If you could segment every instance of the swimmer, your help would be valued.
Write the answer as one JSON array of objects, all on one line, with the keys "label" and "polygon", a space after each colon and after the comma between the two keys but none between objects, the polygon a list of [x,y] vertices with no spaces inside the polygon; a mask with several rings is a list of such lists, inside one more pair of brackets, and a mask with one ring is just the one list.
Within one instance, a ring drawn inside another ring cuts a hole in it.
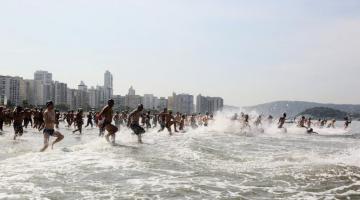
[{"label": "swimmer", "polygon": [[13,114],[13,127],[15,132],[14,133],[14,138],[12,139],[16,140],[17,137],[23,135],[23,125],[22,125],[24,118],[24,113],[22,107],[18,106],[17,106],[14,111]]},{"label": "swimmer", "polygon": [[82,126],[84,122],[83,121],[83,111],[82,109],[78,109],[78,111],[76,115],[75,114],[74,125],[76,125],[77,129],[73,131],[73,133],[77,132],[78,130],[81,135],[82,133]]},{"label": "swimmer", "polygon": [[44,146],[40,151],[42,152],[46,150],[48,148],[50,136],[56,137],[56,139],[52,144],[52,150],[54,146],[54,145],[62,140],[63,140],[64,136],[59,132],[54,130],[55,126],[55,116],[54,105],[52,101],[50,101],[46,103],[46,109],[43,115],[44,117],[44,123],[45,123],[43,132],[44,136]]},{"label": "swimmer", "polygon": [[286,116],[287,116],[285,112],[282,117],[279,119],[278,124],[278,128],[280,129],[285,128],[283,127],[286,121]]},{"label": "swimmer", "polygon": [[118,129],[116,126],[112,125],[113,111],[112,109],[114,105],[114,101],[115,100],[112,99],[108,100],[108,105],[105,106],[99,114],[100,117],[105,119],[103,123],[101,124],[100,125],[100,129],[104,129],[108,131],[108,133],[105,137],[108,142],[110,142],[109,138],[111,135],[112,140],[111,143],[115,144],[115,135],[118,130]]},{"label": "swimmer", "polygon": [[352,122],[350,118],[347,116],[344,118],[345,123],[344,121],[344,128],[347,129]]},{"label": "swimmer", "polygon": [[136,134],[138,138],[138,143],[143,143],[142,140],[141,136],[145,133],[145,131],[139,124],[140,117],[142,114],[143,109],[143,105],[141,103],[134,111],[129,114],[128,119],[127,126],[131,128],[133,130],[134,134]]}]

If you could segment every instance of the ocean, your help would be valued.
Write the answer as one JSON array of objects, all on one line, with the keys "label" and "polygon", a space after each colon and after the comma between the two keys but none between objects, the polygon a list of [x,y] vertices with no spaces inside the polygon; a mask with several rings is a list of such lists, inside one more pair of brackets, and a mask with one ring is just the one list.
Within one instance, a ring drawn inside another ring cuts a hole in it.
[{"label": "ocean", "polygon": [[104,138],[98,137],[98,128],[85,128],[83,135],[72,134],[70,129],[61,124],[60,131],[65,135],[65,139],[55,146],[54,150],[49,149],[43,153],[38,152],[43,144],[42,133],[29,128],[17,142],[12,140],[12,128],[6,127],[0,138],[0,199],[97,199],[253,199],[360,199],[360,122],[353,122],[347,132],[343,128],[343,122],[338,122],[336,129],[315,129],[320,135],[307,135],[305,131],[290,124],[286,124],[289,132],[285,133],[272,126],[264,126],[265,132],[253,131],[241,132],[239,123],[233,122],[223,116],[218,116],[209,127],[202,127],[195,130],[190,129],[185,133],[177,133],[171,136],[165,131],[157,134],[157,129],[150,130],[143,136],[144,144],[137,144],[137,139],[127,128],[122,128],[116,138],[117,144],[113,146],[107,143]]}]

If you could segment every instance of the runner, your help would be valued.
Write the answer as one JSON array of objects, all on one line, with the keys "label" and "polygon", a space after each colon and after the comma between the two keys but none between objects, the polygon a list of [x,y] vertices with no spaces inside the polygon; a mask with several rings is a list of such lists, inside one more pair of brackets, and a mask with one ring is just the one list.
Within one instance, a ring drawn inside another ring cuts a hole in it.
[{"label": "runner", "polygon": [[55,118],[54,105],[52,101],[50,101],[46,103],[46,109],[43,116],[44,116],[45,127],[43,132],[44,134],[44,146],[40,151],[42,152],[46,150],[48,148],[50,136],[56,137],[56,139],[52,144],[52,150],[54,145],[62,140],[63,140],[64,136],[59,132],[54,130],[55,126]]},{"label": "runner", "polygon": [[[109,132],[105,135],[105,139],[110,143],[115,144],[115,135],[118,130],[118,129],[116,126],[112,125],[113,111],[112,109],[114,105],[114,101],[115,100],[112,99],[108,100],[108,105],[105,106],[99,114],[99,117],[104,118],[104,120],[100,125],[100,130],[103,129],[104,129]],[[110,135],[112,140],[110,141],[109,139]]]},{"label": "runner", "polygon": [[14,111],[13,114],[13,120],[14,134],[14,138],[12,139],[16,140],[16,138],[23,135],[23,127],[24,115],[23,108],[19,106],[17,106]]},{"label": "runner", "polygon": [[145,131],[139,124],[139,120],[143,110],[143,106],[141,103],[134,111],[129,114],[128,119],[128,128],[129,126],[138,137],[138,143],[143,143],[142,140],[141,136],[145,133]]}]

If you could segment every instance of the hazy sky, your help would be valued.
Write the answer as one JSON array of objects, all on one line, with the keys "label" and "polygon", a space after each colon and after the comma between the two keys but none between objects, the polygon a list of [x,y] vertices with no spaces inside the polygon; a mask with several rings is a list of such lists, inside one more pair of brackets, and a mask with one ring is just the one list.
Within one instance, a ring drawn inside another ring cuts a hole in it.
[{"label": "hazy sky", "polygon": [[89,0],[0,0],[0,75],[18,75],[31,79],[35,70],[42,69],[52,72],[54,79],[68,83],[70,87],[76,87],[81,79],[89,86],[103,83],[103,72],[108,69],[113,73],[115,94],[125,94],[131,84],[139,94],[152,93],[158,96],[169,96],[172,92],[222,96],[228,105],[251,105],[276,100],[300,100],[341,103],[360,103],[360,0],[218,0],[120,0],[116,1],[104,0],[93,1]]}]

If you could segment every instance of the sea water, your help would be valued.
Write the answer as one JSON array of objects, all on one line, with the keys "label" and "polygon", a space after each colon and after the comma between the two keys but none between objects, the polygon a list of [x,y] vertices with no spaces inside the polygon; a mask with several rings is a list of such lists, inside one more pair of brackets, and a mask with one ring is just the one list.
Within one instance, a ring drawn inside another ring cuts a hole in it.
[{"label": "sea water", "polygon": [[43,135],[30,127],[18,141],[12,141],[13,129],[7,126],[0,138],[0,199],[171,199],[360,199],[360,122],[353,122],[349,130],[343,130],[343,122],[338,122],[336,129],[315,129],[320,135],[307,135],[304,129],[297,128],[291,124],[286,124],[289,132],[285,133],[274,126],[266,126],[264,133],[254,130],[241,131],[241,125],[224,117],[218,117],[209,127],[202,127],[195,130],[190,129],[185,133],[177,133],[171,136],[165,131],[157,134],[157,129],[150,130],[143,136],[144,144],[137,144],[137,138],[125,127],[117,134],[116,145],[109,145],[104,138],[98,137],[98,128],[85,128],[83,135],[71,134],[72,129],[61,124],[59,130],[65,135],[65,139],[55,146],[54,150],[50,149],[43,153],[38,152],[43,144]]}]

